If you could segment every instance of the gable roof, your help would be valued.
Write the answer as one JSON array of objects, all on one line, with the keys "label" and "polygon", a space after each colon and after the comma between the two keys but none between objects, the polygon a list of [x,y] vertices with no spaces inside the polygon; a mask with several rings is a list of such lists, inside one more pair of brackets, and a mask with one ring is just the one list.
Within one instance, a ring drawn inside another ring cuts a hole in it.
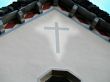
[{"label": "gable roof", "polygon": [[[10,24],[11,21],[15,20],[17,20],[13,22],[16,23],[24,23],[25,19],[24,21],[24,15],[31,11],[34,11],[33,16],[36,13],[40,13],[38,14],[42,13],[42,6],[43,6],[48,3],[51,3],[49,4],[50,6],[52,2],[55,3],[54,5],[58,5],[59,4],[59,6],[65,10],[70,12],[69,17],[70,15],[70,17],[74,15],[79,18],[81,22],[86,23],[90,25],[90,30],[96,29],[94,30],[96,30],[103,35],[108,37],[109,39],[110,31],[110,24],[108,23],[104,20],[98,17],[94,13],[90,12],[86,9],[79,5],[75,3],[71,0],[58,0],[52,1],[48,0],[34,1],[35,0],[31,1],[31,0],[26,5],[22,7],[18,10],[16,10],[6,15],[1,18],[1,25],[0,30],[1,28],[1,33],[5,31],[5,28],[9,28],[9,26],[15,26],[14,25],[12,22],[11,25]],[[3,25],[6,25],[6,27],[3,27]],[[9,7],[12,9],[12,6]],[[58,4],[56,4],[57,2]]]}]

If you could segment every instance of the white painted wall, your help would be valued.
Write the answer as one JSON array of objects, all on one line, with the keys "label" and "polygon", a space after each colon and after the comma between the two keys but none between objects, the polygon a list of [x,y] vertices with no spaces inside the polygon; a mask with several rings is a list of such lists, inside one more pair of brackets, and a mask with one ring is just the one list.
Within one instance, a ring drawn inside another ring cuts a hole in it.
[{"label": "white painted wall", "polygon": [[[37,82],[37,81],[42,74],[51,69],[65,69],[69,70],[74,74],[79,77],[82,81],[83,82],[110,82],[110,54],[110,44],[98,36],[89,31],[79,24],[72,20],[55,10],[54,10],[43,16],[39,17],[34,17],[32,21],[21,26],[17,29],[12,32],[5,35],[0,38],[0,82]],[[54,31],[49,31],[44,29],[44,27],[49,26],[54,26],[55,22],[59,22],[59,26],[69,28],[69,31],[60,31],[60,45],[61,53],[57,54],[56,55],[55,48],[55,40]]]}]

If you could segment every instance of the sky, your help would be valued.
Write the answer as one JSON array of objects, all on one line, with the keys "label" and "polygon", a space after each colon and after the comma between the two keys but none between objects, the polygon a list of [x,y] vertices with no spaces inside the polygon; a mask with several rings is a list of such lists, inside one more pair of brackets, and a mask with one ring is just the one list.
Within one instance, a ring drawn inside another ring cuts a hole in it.
[{"label": "sky", "polygon": [[[110,15],[110,0],[90,0],[91,2],[98,6],[99,6],[99,8],[109,13]],[[3,7],[4,7],[10,4],[15,1],[18,1],[16,0],[0,0],[0,8]]]},{"label": "sky", "polygon": [[16,0],[0,0],[0,8],[3,7],[4,7],[10,4],[15,1],[18,1]]},{"label": "sky", "polygon": [[110,0],[89,0],[96,5],[101,9],[109,13],[110,15]]}]

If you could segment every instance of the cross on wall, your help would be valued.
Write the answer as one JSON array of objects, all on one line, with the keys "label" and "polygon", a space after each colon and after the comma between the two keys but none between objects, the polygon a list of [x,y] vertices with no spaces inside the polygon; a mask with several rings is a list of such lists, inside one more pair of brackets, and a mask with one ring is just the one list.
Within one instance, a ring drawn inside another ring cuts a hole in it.
[{"label": "cross on wall", "polygon": [[55,32],[55,39],[56,41],[55,40],[56,46],[56,53],[60,53],[60,30],[68,31],[69,29],[70,28],[59,27],[58,23],[56,21],[55,26],[56,27],[44,27],[44,29],[49,30],[54,30]]}]

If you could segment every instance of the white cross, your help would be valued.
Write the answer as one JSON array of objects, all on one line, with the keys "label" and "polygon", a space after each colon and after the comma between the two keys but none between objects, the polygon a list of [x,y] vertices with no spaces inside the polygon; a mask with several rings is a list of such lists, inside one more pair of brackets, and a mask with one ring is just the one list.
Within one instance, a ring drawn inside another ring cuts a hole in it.
[{"label": "white cross", "polygon": [[59,27],[58,23],[55,23],[55,27],[45,27],[45,29],[50,30],[55,30],[55,34],[56,46],[56,53],[60,53],[60,41],[59,34],[59,30],[69,30],[69,28],[63,28]]}]

